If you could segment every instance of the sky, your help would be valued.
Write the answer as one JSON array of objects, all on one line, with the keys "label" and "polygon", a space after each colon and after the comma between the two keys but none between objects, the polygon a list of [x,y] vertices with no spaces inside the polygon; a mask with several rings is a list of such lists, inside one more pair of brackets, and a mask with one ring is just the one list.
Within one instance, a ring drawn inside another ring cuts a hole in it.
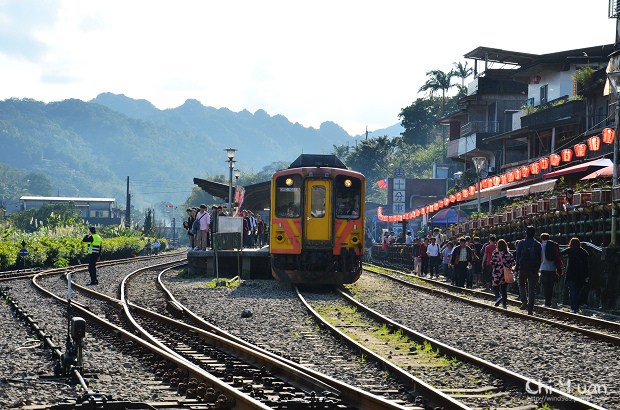
[{"label": "sky", "polygon": [[253,112],[262,109],[271,115],[281,114],[293,122],[317,128],[325,121],[333,121],[353,135],[397,124],[400,110],[424,95],[418,91],[427,79],[426,72],[435,69],[450,71],[454,62],[465,62],[463,55],[480,46],[530,53],[546,53],[613,43],[615,39],[615,19],[607,18],[608,0],[579,1],[573,0],[468,1],[374,0],[252,1],[66,0],[0,0],[0,99],[27,98],[48,102],[74,98],[88,101],[103,92],[122,94],[132,98],[148,100],[161,109],[178,107],[191,97],[208,106]]}]

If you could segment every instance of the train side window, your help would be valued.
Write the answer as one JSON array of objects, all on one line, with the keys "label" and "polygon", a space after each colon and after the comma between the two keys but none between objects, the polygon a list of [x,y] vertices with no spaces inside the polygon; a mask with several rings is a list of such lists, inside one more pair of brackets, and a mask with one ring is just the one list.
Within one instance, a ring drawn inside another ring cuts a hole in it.
[{"label": "train side window", "polygon": [[300,217],[301,201],[301,176],[297,175],[286,175],[276,178],[275,185],[275,212],[277,217],[284,218],[296,218]]},{"label": "train side window", "polygon": [[343,219],[357,219],[360,217],[361,191],[361,181],[360,179],[344,175],[338,175],[335,180],[336,192],[336,218]]}]

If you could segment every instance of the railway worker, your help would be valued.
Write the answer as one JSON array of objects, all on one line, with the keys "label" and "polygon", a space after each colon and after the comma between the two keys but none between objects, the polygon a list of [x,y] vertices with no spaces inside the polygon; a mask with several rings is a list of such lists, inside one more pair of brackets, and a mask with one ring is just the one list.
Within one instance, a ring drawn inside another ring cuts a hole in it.
[{"label": "railway worker", "polygon": [[550,235],[547,233],[541,233],[541,263],[540,267],[541,279],[545,300],[545,307],[550,308],[554,289],[554,284],[563,272],[563,263],[560,254],[558,244],[550,239]]},{"label": "railway worker", "polygon": [[459,240],[459,247],[455,247],[452,253],[451,258],[450,267],[454,269],[456,287],[464,287],[468,269],[470,269],[473,263],[472,251],[467,245],[467,241],[463,236]]},{"label": "railway worker", "polygon": [[519,272],[519,287],[522,304],[520,308],[522,310],[527,309],[529,315],[533,315],[533,309],[535,301],[536,289],[538,281],[541,262],[541,246],[539,242],[534,239],[535,231],[535,226],[528,226],[526,229],[526,238],[518,242],[516,254],[516,268]]},{"label": "railway worker", "polygon": [[87,285],[98,285],[98,280],[96,270],[96,263],[100,258],[102,242],[102,238],[98,235],[95,227],[91,226],[89,229],[89,233],[84,237],[82,241],[88,243],[88,249],[89,265],[90,283]]},{"label": "railway worker", "polygon": [[569,247],[561,252],[562,255],[566,255],[568,258],[566,269],[566,280],[569,290],[569,298],[571,306],[571,313],[578,313],[579,311],[580,296],[582,286],[583,286],[589,282],[588,255],[587,251],[581,247],[580,239],[573,237],[569,243]]},{"label": "railway worker", "polygon": [[436,238],[432,237],[431,242],[427,247],[427,253],[428,257],[429,265],[430,278],[433,278],[433,272],[438,279],[439,277],[439,269],[440,251],[440,247],[436,242]]}]

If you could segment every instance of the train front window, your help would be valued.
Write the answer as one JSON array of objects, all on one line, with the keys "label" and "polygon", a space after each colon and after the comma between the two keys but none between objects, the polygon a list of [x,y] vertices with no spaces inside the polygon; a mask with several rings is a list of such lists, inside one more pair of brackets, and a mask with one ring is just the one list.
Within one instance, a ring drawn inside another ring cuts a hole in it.
[{"label": "train front window", "polygon": [[285,175],[277,178],[275,184],[275,212],[277,217],[286,218],[297,218],[300,216],[301,202],[301,176],[297,175]]},{"label": "train front window", "polygon": [[345,219],[357,219],[360,217],[361,201],[361,181],[360,179],[344,175],[338,175],[335,180],[336,208],[336,218]]}]

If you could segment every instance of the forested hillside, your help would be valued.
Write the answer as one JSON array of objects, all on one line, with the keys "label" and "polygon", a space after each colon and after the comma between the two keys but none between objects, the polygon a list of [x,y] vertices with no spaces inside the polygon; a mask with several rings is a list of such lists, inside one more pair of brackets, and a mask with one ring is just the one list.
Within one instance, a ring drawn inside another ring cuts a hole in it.
[{"label": "forested hillside", "polygon": [[[217,174],[227,174],[226,155],[224,149],[230,147],[237,149],[237,167],[247,173],[255,173],[275,162],[289,163],[302,152],[330,153],[334,145],[345,143],[351,137],[336,124],[326,122],[318,129],[304,127],[299,124],[293,124],[281,115],[270,116],[262,109],[253,114],[247,111],[236,113],[229,110],[206,107],[193,99],[174,109],[159,110],[146,100],[135,100],[111,94],[103,94],[90,103],[72,99],[48,104],[30,99],[11,99],[0,102],[0,162],[16,169],[24,175],[37,172],[48,176],[52,187],[50,194],[65,196],[80,196],[115,197],[121,204],[124,200],[126,177],[149,185],[148,193],[134,195],[134,204],[143,206],[162,201],[180,203],[187,199],[195,177],[211,177]],[[1,198],[15,199],[24,193],[32,193],[25,187],[0,191]]]}]

